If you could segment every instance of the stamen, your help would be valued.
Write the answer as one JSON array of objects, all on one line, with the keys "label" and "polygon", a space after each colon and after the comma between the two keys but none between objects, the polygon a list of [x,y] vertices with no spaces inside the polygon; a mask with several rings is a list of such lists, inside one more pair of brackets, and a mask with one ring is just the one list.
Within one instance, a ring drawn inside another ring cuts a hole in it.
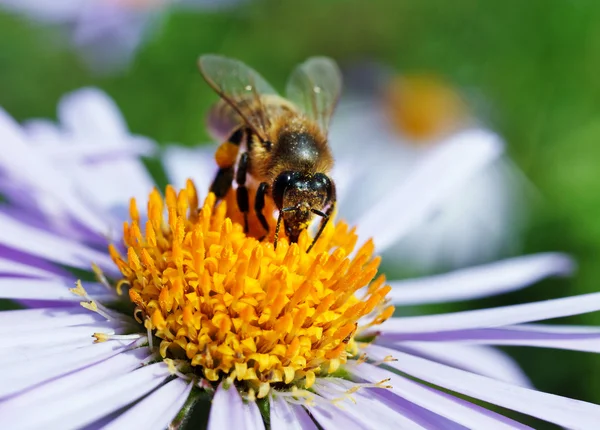
[{"label": "stamen", "polygon": [[[315,384],[318,377],[331,375],[359,351],[355,338],[359,320],[367,318],[371,325],[385,321],[394,310],[383,306],[389,288],[382,277],[374,280],[380,260],[372,256],[374,245],[370,240],[355,253],[356,235],[345,223],[328,223],[311,253],[305,250],[311,241],[306,230],[301,234],[296,245],[281,237],[277,250],[269,240],[261,242],[254,237],[246,235],[241,224],[233,221],[240,214],[229,210],[226,200],[217,205],[214,194],[209,194],[201,209],[193,183],[188,181],[186,188],[178,192],[168,186],[164,198],[155,190],[149,195],[148,220],[142,228],[135,199],[130,202],[131,223],[124,223],[124,238],[127,254],[122,257],[114,246],[109,247],[110,254],[123,275],[117,286],[129,285],[129,297],[136,307],[133,317],[144,324],[151,350],[155,348],[152,341],[154,335],[161,340],[156,349],[164,360],[185,359],[194,375],[213,384],[225,380],[237,386],[246,398],[265,398],[275,386],[287,388],[294,398],[307,398],[301,393]],[[186,374],[179,366],[176,371]]]}]

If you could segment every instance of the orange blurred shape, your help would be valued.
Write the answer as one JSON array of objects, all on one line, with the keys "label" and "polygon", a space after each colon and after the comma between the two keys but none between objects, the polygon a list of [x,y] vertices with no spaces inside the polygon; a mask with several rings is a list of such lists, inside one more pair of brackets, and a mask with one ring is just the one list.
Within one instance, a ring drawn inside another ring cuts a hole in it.
[{"label": "orange blurred shape", "polygon": [[467,119],[467,109],[464,102],[454,88],[441,78],[431,74],[416,74],[396,77],[388,84],[386,94],[386,108],[392,124],[398,133],[416,141],[427,141],[443,137],[455,131],[466,124]]}]

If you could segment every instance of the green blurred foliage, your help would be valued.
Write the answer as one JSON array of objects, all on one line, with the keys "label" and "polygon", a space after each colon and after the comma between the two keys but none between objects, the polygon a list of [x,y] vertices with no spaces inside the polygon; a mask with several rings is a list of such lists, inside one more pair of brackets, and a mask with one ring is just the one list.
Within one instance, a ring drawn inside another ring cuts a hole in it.
[{"label": "green blurred foliage", "polygon": [[[64,93],[89,84],[105,89],[119,104],[133,132],[150,136],[163,143],[198,144],[207,140],[203,119],[206,109],[216,99],[197,73],[196,60],[200,53],[216,52],[236,57],[258,68],[268,80],[280,89],[293,65],[310,55],[323,54],[332,56],[343,64],[363,60],[377,60],[402,72],[432,71],[441,74],[473,96],[473,106],[478,116],[507,140],[509,153],[542,195],[541,203],[536,204],[524,252],[562,250],[573,254],[581,265],[578,275],[572,281],[552,280],[520,293],[463,304],[439,306],[434,310],[463,309],[484,305],[493,306],[597,290],[600,277],[600,195],[599,189],[600,125],[600,25],[600,3],[592,0],[485,0],[399,0],[307,0],[300,2],[265,0],[246,3],[236,9],[207,13],[188,14],[175,12],[165,17],[139,52],[129,70],[116,77],[98,77],[85,68],[68,44],[68,37],[56,28],[36,26],[13,16],[0,13],[0,104],[19,120],[37,116],[54,117],[56,103]],[[511,349],[540,389],[600,403],[600,358],[582,353],[515,349]],[[569,321],[599,324],[599,315],[586,315]]]}]

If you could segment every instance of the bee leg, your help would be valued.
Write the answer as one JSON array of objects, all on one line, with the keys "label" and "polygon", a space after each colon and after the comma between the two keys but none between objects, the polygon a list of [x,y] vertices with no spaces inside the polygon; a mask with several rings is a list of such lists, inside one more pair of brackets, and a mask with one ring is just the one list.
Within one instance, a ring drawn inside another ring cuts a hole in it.
[{"label": "bee leg", "polygon": [[262,226],[266,231],[265,237],[268,235],[270,229],[267,221],[263,213],[264,208],[265,204],[265,196],[267,192],[268,188],[268,183],[262,182],[259,186],[256,195],[254,208],[258,219]]},{"label": "bee leg", "polygon": [[247,187],[245,187],[249,156],[247,152],[244,152],[241,156],[237,166],[236,179],[237,186],[236,194],[237,202],[239,210],[243,213],[244,221],[244,232],[248,234],[249,228],[248,218],[249,208],[249,197]]},{"label": "bee leg", "polygon": [[318,231],[309,247],[306,252],[308,253],[313,247],[319,238],[327,224],[335,208],[336,203],[335,192],[334,191],[330,205],[324,213],[316,209],[310,209],[315,215],[321,216],[321,220]]},{"label": "bee leg", "polygon": [[239,128],[234,131],[227,141],[220,145],[215,154],[215,159],[219,168],[219,169],[211,185],[210,190],[219,200],[225,197],[230,188],[234,178],[234,167],[237,157],[239,148],[244,136],[244,132],[242,128]]},{"label": "bee leg", "polygon": [[274,238],[274,249],[278,248],[277,247],[279,235],[280,228],[283,217],[283,210],[280,210],[279,213],[276,225],[275,233]]}]

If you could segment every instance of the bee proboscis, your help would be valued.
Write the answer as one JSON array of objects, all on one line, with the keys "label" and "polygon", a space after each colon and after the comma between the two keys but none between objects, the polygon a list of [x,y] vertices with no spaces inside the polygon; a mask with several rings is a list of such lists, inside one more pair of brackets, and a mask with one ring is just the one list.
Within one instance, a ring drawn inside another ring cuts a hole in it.
[{"label": "bee proboscis", "polygon": [[215,155],[219,168],[210,189],[220,199],[226,196],[235,178],[237,204],[244,217],[245,231],[248,231],[249,200],[247,178],[252,178],[257,184],[254,209],[262,227],[269,233],[269,225],[264,215],[265,197],[271,197],[279,211],[274,236],[274,246],[276,247],[282,222],[289,240],[296,243],[301,232],[308,226],[314,215],[321,216],[320,226],[308,250],[312,249],[330,218],[336,203],[335,185],[328,175],[333,165],[333,158],[327,142],[328,126],[341,92],[341,74],[335,62],[327,57],[313,57],[296,67],[288,80],[285,98],[281,97],[257,72],[239,61],[216,55],[204,55],[199,58],[200,71],[207,82],[222,98],[209,115],[209,127],[213,135],[223,141]]}]

